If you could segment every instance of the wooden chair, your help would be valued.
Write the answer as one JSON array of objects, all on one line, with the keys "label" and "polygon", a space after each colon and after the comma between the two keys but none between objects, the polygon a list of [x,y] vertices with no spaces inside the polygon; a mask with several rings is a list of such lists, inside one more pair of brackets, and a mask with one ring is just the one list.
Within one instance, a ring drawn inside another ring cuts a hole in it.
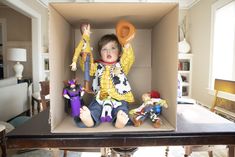
[{"label": "wooden chair", "polygon": [[50,85],[49,87],[50,82],[48,81],[42,81],[40,82],[41,88],[40,94],[42,106],[42,110],[44,110],[49,107],[50,103],[50,99],[48,98],[50,91]]},{"label": "wooden chair", "polygon": [[36,101],[37,105],[37,111],[39,114],[40,110],[40,106],[42,103],[42,110],[43,110],[49,106],[49,100],[48,96],[50,88],[49,90],[49,81],[42,81],[40,82],[39,83],[41,88],[40,92],[36,92],[32,93],[32,115],[34,115],[34,106]]},{"label": "wooden chair", "polygon": [[[228,116],[228,115],[234,117],[235,113],[230,111],[229,110],[222,107],[220,107],[220,105],[228,105],[226,104],[227,102],[225,101],[235,101],[229,98],[231,98],[232,97],[227,97],[226,94],[235,94],[235,81],[231,81],[218,79],[215,79],[214,88],[215,91],[214,100],[211,106],[210,110],[213,112],[219,113],[223,115]],[[207,151],[209,157],[213,157],[213,150],[218,149],[226,149],[226,147],[221,147],[223,148],[212,146],[185,146],[185,157],[189,156],[192,152],[197,151]],[[224,104],[221,104],[221,101],[218,100],[222,98],[224,99]],[[223,106],[225,107],[227,106]]]},{"label": "wooden chair", "polygon": [[[235,116],[235,113],[228,111],[231,109],[226,109],[226,104],[229,104],[229,101],[234,101],[232,97],[234,97],[235,91],[235,81],[231,81],[218,79],[215,79],[214,88],[215,92],[214,101],[212,105],[210,110],[213,112],[220,110],[219,112],[225,112],[221,114],[230,114],[230,116]],[[219,99],[222,99],[220,98],[224,99],[223,103],[225,104],[219,104],[221,105],[225,105],[223,109],[223,107],[216,107],[220,105],[218,104],[223,102],[220,101],[219,103]],[[228,97],[227,95],[234,95]],[[235,104],[234,102],[233,104]],[[227,94],[224,94],[225,93]]]}]

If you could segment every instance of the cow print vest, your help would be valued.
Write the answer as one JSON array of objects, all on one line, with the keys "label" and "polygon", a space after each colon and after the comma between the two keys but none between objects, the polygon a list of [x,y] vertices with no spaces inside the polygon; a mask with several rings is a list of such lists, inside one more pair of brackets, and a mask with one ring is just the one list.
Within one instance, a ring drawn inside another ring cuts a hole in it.
[{"label": "cow print vest", "polygon": [[[126,76],[123,71],[121,66],[119,62],[115,64],[110,68],[110,77],[115,88],[117,92],[118,93],[122,95],[131,91],[131,88]],[[97,71],[96,71],[92,86],[93,91],[96,93],[100,90],[100,82],[102,74],[105,70],[105,66],[103,64],[99,63],[98,63],[97,67]]]}]

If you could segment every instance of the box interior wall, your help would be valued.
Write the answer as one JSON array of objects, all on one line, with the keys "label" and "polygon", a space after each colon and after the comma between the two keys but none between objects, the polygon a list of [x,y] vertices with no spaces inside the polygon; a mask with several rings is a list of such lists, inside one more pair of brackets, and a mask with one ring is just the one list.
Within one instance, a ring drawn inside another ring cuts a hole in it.
[{"label": "box interior wall", "polygon": [[[96,4],[76,4],[75,6],[70,3],[63,4],[58,3],[49,5],[49,37],[50,65],[51,73],[50,82],[51,109],[50,107],[51,128],[52,132],[97,132],[104,132],[116,129],[111,127],[107,124],[102,125],[103,129],[97,128],[83,129],[77,128],[70,117],[64,112],[64,101],[62,95],[62,91],[64,86],[63,81],[79,76],[81,79],[81,83],[83,83],[83,74],[79,69],[76,73],[70,71],[70,66],[75,47],[78,43],[81,37],[78,25],[84,18],[91,19],[91,43],[94,49],[93,54],[98,57],[97,52],[97,42],[102,35],[109,33],[115,33],[114,28],[119,19],[122,19],[122,15],[118,14],[133,14],[127,17],[126,19],[132,22],[137,27],[136,35],[132,43],[133,48],[135,52],[136,58],[135,62],[128,76],[136,101],[135,103],[141,105],[141,95],[146,92],[148,92],[152,89],[158,90],[160,93],[162,98],[166,100],[169,106],[168,109],[164,109],[162,115],[169,125],[169,128],[164,128],[160,131],[169,130],[174,130],[176,126],[176,110],[177,80],[177,53],[178,4],[169,3],[154,3],[149,10],[149,3],[138,4],[138,11],[136,10],[136,6],[134,3],[126,4],[120,3],[116,4],[112,3]],[[70,15],[74,7],[78,10],[81,9],[83,12],[84,8],[91,10],[94,7],[103,9],[109,7],[113,12],[114,16],[120,18],[111,18],[112,16],[106,12],[100,14],[105,15],[104,20],[92,20],[100,17],[96,14],[88,11],[84,13],[84,17],[82,15],[78,17],[77,23],[73,21],[74,16]],[[117,131],[149,131],[158,130],[152,127],[147,121],[146,124],[138,128],[126,128]],[[123,8],[124,12],[116,11],[115,13],[116,5]],[[143,15],[138,15],[144,11],[148,12]],[[159,9],[156,13],[150,9]],[[66,9],[71,11],[66,11]]]}]

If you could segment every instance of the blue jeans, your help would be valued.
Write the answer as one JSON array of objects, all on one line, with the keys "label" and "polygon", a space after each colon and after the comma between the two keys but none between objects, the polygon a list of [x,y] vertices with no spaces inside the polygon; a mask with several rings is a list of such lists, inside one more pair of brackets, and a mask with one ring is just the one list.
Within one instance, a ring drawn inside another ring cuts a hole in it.
[{"label": "blue jeans", "polygon": [[[100,124],[101,123],[100,119],[102,111],[103,106],[101,105],[94,99],[90,104],[88,107],[91,113],[91,115],[93,119],[94,123],[94,124],[93,128],[94,127]],[[127,114],[128,116],[129,109],[128,102],[124,101],[121,101],[122,105],[118,106],[117,108],[113,108],[112,113],[112,117],[113,117],[112,122],[113,126],[115,124],[117,116],[118,111],[121,110]],[[77,126],[81,128],[86,128],[85,124],[83,123],[79,117],[75,117],[77,118],[74,118],[74,120]],[[127,124],[131,124],[131,123],[130,119]]]}]

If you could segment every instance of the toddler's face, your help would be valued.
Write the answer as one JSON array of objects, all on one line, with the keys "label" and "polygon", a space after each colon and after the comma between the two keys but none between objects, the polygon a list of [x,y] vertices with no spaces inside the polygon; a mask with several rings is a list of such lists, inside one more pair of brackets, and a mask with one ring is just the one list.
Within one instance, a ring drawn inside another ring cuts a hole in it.
[{"label": "toddler's face", "polygon": [[108,42],[107,44],[102,47],[101,52],[101,59],[105,62],[112,63],[110,62],[115,62],[117,61],[119,57],[119,53],[117,45],[118,44],[114,41],[110,41],[112,42]]}]

